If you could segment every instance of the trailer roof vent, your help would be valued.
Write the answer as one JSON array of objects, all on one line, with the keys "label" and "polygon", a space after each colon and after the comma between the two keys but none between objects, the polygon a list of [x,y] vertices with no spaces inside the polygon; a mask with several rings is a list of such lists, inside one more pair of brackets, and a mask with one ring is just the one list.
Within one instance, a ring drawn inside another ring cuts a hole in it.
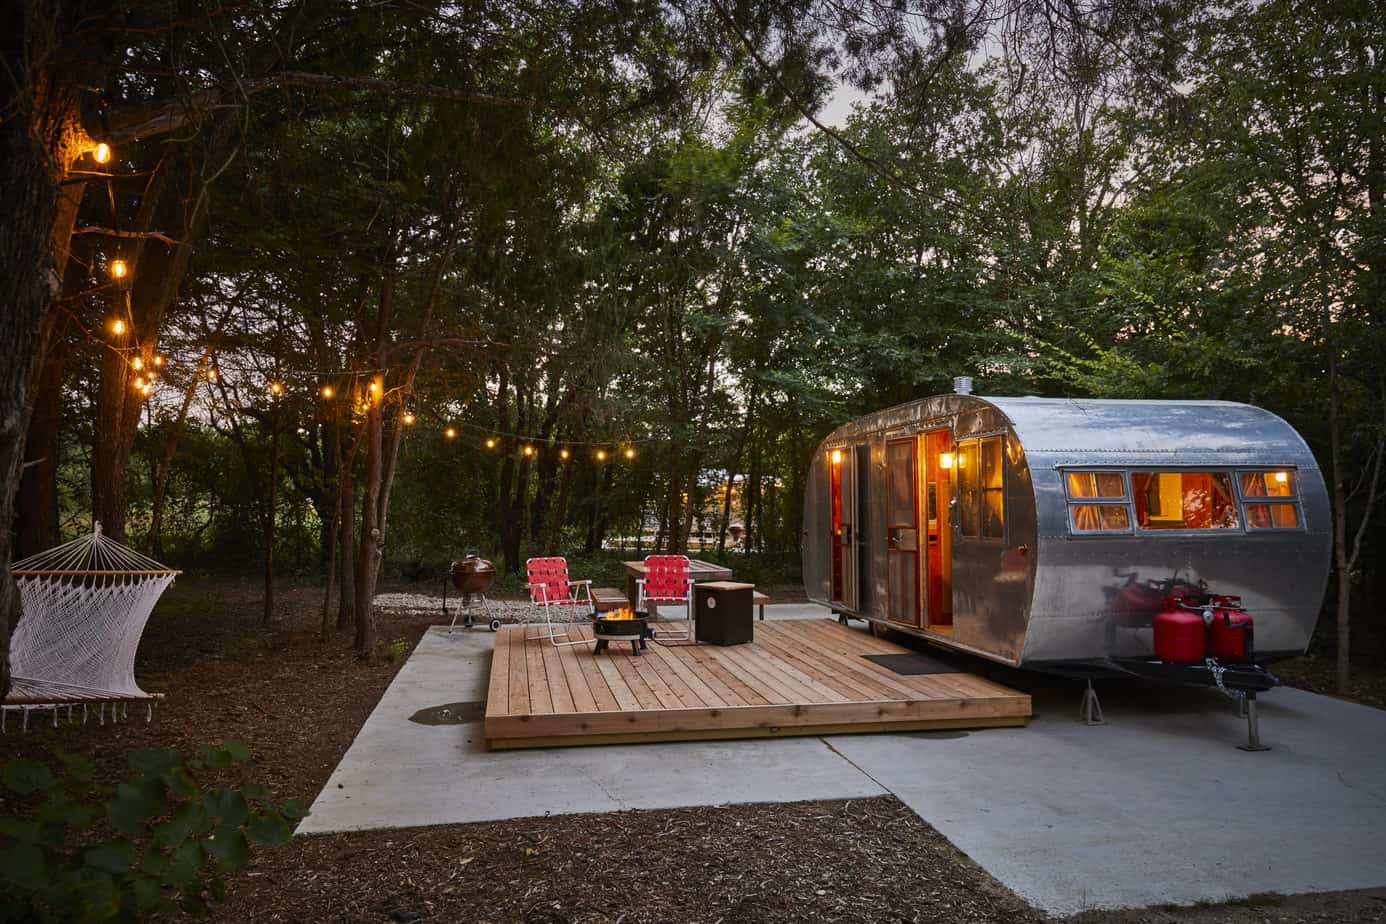
[{"label": "trailer roof vent", "polygon": [[961,395],[971,395],[973,388],[973,378],[970,376],[958,376],[953,378],[954,393]]}]

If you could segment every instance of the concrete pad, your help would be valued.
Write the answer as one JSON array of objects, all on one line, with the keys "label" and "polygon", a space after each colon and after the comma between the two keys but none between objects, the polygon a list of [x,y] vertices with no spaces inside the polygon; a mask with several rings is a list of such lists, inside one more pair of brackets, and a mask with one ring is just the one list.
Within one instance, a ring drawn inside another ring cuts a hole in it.
[{"label": "concrete pad", "polygon": [[1267,891],[1294,893],[1386,886],[1386,712],[1288,688],[1260,697],[1262,737],[1272,751],[1249,754],[1233,746],[1245,740],[1245,725],[1230,702],[1213,691],[1129,687],[1101,691],[1107,726],[1089,727],[1078,721],[1079,690],[1032,682],[1035,716],[1029,728],[966,733],[836,737],[830,742],[1013,891],[1051,914],[1070,914],[1086,909],[1219,901]]},{"label": "concrete pad", "polygon": [[409,720],[419,710],[450,703],[482,703],[485,699],[494,634],[483,630],[448,632],[444,626],[430,628],[372,713],[297,830],[303,833],[461,823],[537,815],[758,802],[779,802],[879,796],[886,792],[817,738],[796,738],[765,741],[709,742],[486,752],[480,721],[454,725],[424,725]]}]

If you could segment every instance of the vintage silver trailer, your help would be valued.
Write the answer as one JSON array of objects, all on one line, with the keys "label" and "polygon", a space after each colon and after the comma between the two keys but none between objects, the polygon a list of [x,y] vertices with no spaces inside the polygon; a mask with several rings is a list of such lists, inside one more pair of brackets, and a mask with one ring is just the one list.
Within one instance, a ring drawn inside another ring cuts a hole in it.
[{"label": "vintage silver trailer", "polygon": [[823,440],[812,460],[805,502],[803,571],[808,597],[838,612],[1014,666],[1043,669],[1097,668],[1153,656],[1152,620],[1166,592],[1193,584],[1216,594],[1239,595],[1255,621],[1255,656],[1261,663],[1305,652],[1320,608],[1330,565],[1330,510],[1325,484],[1313,455],[1297,432],[1277,416],[1253,406],[1219,401],[1160,401],[982,397],[969,394],[970,380],[961,380],[960,392],[906,403],[844,424]]}]

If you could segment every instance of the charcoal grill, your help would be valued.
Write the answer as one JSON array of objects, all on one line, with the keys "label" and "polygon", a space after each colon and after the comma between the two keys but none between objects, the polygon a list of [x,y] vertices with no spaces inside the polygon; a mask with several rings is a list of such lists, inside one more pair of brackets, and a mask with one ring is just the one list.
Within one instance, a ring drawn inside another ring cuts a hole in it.
[{"label": "charcoal grill", "polygon": [[477,625],[474,615],[478,612],[484,616],[492,616],[486,622],[493,633],[499,629],[501,622],[491,614],[490,604],[485,595],[496,581],[496,569],[491,562],[481,558],[477,552],[468,552],[462,560],[453,561],[443,583],[443,616],[448,616],[447,602],[449,586],[461,593],[461,605],[455,613],[449,626],[450,631],[455,627],[459,616],[463,619],[463,627],[469,629]]}]

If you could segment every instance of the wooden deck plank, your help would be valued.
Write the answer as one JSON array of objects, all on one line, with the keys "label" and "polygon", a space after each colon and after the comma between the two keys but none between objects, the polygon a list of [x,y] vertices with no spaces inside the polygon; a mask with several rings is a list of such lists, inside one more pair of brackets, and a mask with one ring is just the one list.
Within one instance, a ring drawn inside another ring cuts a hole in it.
[{"label": "wooden deck plank", "polygon": [[[502,629],[493,658],[484,730],[488,746],[496,748],[558,746],[626,741],[691,740],[1025,724],[1030,714],[1030,697],[971,674],[902,676],[864,659],[862,654],[907,652],[906,648],[820,620],[757,623],[755,642],[740,646],[651,645],[639,658],[617,647],[597,657],[587,645],[559,649],[544,641],[524,639],[525,626]],[[587,627],[574,627],[585,639],[591,636]]]},{"label": "wooden deck plank", "polygon": [[490,668],[487,699],[487,713],[503,714],[509,713],[509,655],[510,647],[507,639],[499,635],[495,641],[495,648]]},{"label": "wooden deck plank", "polygon": [[588,712],[599,711],[595,697],[589,686],[587,677],[584,673],[579,652],[587,653],[588,646],[565,646],[556,649],[568,686],[576,712]]},{"label": "wooden deck plank", "polygon": [[527,628],[523,625],[501,629],[509,648],[509,698],[510,706],[509,713],[513,715],[527,715],[530,711],[527,672],[527,661],[524,651],[524,634]]}]

